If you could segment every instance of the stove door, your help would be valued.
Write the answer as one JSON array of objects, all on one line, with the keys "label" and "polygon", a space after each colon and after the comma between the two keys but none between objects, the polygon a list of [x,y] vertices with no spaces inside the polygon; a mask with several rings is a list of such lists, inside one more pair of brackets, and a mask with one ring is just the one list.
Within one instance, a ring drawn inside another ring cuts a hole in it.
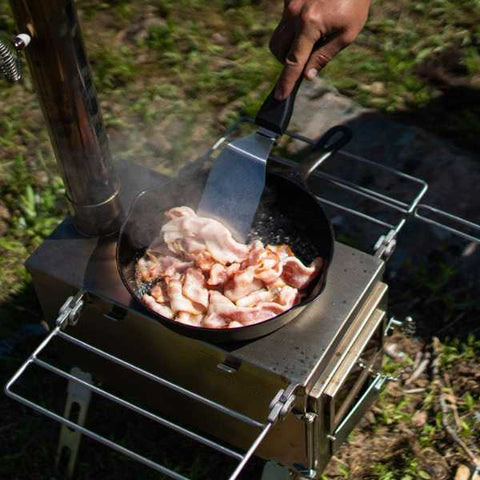
[{"label": "stove door", "polygon": [[326,424],[329,437],[332,443],[332,454],[336,451],[346,439],[355,426],[369,409],[378,396],[384,383],[384,377],[379,373],[382,367],[383,353],[383,342],[385,323],[385,314],[383,310],[377,309],[366,324],[357,341],[355,347],[351,349],[340,366],[324,393]]},{"label": "stove door", "polygon": [[315,416],[315,422],[310,441],[310,467],[318,472],[322,471],[332,456],[367,411],[378,396],[385,381],[384,377],[380,374],[383,360],[383,343],[386,320],[387,285],[379,281],[360,309],[348,330],[333,353],[332,358],[324,374],[313,387],[309,395],[309,409]]}]

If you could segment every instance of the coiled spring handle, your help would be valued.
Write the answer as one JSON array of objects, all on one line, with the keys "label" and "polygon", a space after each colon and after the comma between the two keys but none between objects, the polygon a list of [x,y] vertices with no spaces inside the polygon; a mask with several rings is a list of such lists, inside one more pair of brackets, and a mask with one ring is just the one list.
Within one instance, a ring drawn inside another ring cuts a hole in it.
[{"label": "coiled spring handle", "polygon": [[25,34],[18,34],[13,41],[13,50],[8,44],[8,43],[0,39],[0,77],[11,83],[18,82],[21,78],[21,63],[18,55],[18,51],[23,50],[29,43],[31,39],[29,35]]}]

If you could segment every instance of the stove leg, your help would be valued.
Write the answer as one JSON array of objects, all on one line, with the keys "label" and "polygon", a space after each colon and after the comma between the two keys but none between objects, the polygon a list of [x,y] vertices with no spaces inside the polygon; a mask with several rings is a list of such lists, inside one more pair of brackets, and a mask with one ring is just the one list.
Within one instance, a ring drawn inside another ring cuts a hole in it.
[{"label": "stove leg", "polygon": [[260,480],[293,480],[292,472],[288,468],[284,467],[277,463],[273,461],[267,461],[263,469],[262,475]]},{"label": "stove leg", "polygon": [[[81,438],[81,433],[70,429],[66,426],[62,424],[57,450],[55,462],[55,469],[61,478],[72,479]],[[84,427],[91,397],[91,390],[80,384],[75,382],[69,381],[67,389],[67,397],[64,414],[65,418],[70,420]],[[93,383],[91,374],[84,372],[75,366],[71,370],[71,374],[89,383]]]}]

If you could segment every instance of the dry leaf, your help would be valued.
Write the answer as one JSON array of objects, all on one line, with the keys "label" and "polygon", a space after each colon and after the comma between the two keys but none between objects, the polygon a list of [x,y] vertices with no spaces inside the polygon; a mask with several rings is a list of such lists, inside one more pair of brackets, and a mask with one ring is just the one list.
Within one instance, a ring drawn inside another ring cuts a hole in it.
[{"label": "dry leaf", "polygon": [[471,473],[469,468],[465,465],[460,465],[455,475],[454,480],[470,480],[470,475]]},{"label": "dry leaf", "polygon": [[421,427],[425,425],[427,421],[427,413],[424,411],[417,411],[414,415],[412,419],[412,421],[413,425],[420,428]]}]

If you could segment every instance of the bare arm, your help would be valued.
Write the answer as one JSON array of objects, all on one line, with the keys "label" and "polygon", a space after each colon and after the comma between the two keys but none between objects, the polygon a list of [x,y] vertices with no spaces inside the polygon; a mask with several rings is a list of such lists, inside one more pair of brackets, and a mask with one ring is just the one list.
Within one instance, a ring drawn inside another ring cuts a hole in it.
[{"label": "bare arm", "polygon": [[277,86],[275,95],[277,99],[281,100],[289,96],[296,82],[301,75],[310,80],[340,51],[354,41],[367,20],[370,0],[285,0],[283,16],[272,37],[270,45],[273,54],[285,65]]}]

